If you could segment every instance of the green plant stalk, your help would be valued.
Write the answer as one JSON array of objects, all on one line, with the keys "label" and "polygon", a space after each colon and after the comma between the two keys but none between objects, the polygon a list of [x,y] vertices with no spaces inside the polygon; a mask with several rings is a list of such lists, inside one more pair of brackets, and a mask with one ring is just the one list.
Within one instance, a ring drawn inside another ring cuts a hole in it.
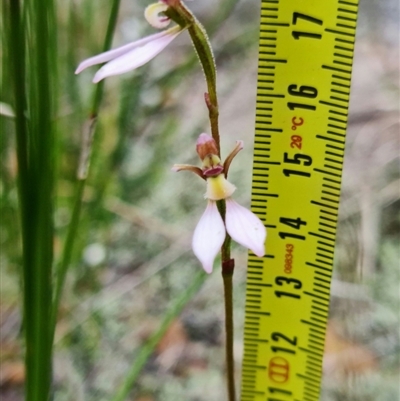
[{"label": "green plant stalk", "polygon": [[233,288],[232,284],[233,274],[233,268],[226,268],[229,263],[225,263],[225,267],[223,263],[222,275],[224,286],[225,315],[226,344],[226,356],[227,378],[228,400],[231,401],[236,401],[235,389],[234,370],[233,334],[234,330],[233,319]]},{"label": "green plant stalk", "polygon": [[124,401],[127,397],[132,389],[142,369],[150,356],[153,352],[156,346],[162,338],[174,319],[180,314],[187,303],[189,302],[199,289],[207,277],[207,276],[202,270],[196,273],[190,286],[181,293],[166,312],[160,325],[144,346],[140,350],[134,362],[123,383],[114,397],[111,398],[111,401]]},{"label": "green plant stalk", "polygon": [[[158,86],[161,85],[165,88],[175,87],[181,80],[181,76],[187,71],[191,70],[198,61],[198,57],[196,53],[192,56],[189,56],[185,62],[178,67],[173,71],[161,77],[154,82],[154,85]],[[207,30],[209,35],[212,36],[221,26],[226,19],[227,19],[234,9],[238,2],[238,0],[227,0],[219,5],[216,13],[212,16],[212,20],[208,22],[208,26]],[[256,30],[258,34],[259,29],[257,25]]]},{"label": "green plant stalk", "polygon": [[[187,28],[203,69],[207,84],[208,91],[205,95],[205,101],[209,111],[209,116],[212,136],[217,146],[218,152],[218,156],[221,157],[220,146],[220,139],[218,121],[219,116],[216,83],[216,67],[212,49],[206,32],[204,28],[187,7],[179,0],[167,0],[170,7],[165,14],[181,26]],[[227,233],[225,240],[221,248],[221,261],[224,286],[225,314],[226,344],[226,360],[228,401],[236,401],[235,389],[234,370],[233,333],[234,333],[233,316],[233,296],[232,279],[234,268],[234,261],[230,256],[230,252],[231,238]],[[217,202],[217,205],[222,218],[225,221],[226,204],[224,199]]]},{"label": "green plant stalk", "polygon": [[220,158],[220,140],[218,122],[219,112],[216,85],[216,67],[213,53],[207,33],[202,25],[185,5],[178,0],[169,0],[170,8],[164,13],[170,18],[180,25],[183,28],[187,28],[191,38],[192,42],[202,66],[207,85],[208,92],[205,95],[206,104],[209,110],[209,116],[212,136],[216,143],[219,154],[218,155]]},{"label": "green plant stalk", "polygon": [[216,84],[216,71],[214,58],[207,34],[202,26],[196,19],[194,23],[189,26],[188,30],[197,53],[201,62],[207,83],[208,93],[205,94],[205,98],[206,104],[209,110],[209,116],[212,136],[216,142],[220,158],[220,141],[218,121],[219,114]]},{"label": "green plant stalk", "polygon": [[[103,52],[104,52],[110,49],[112,43],[114,32],[116,27],[117,21],[120,5],[121,0],[113,0],[110,15],[108,22],[107,30],[103,46]],[[103,95],[104,84],[104,80],[97,84],[96,90],[94,94],[93,103],[91,114],[90,118],[94,118],[96,117],[102,101]]]},{"label": "green plant stalk", "polygon": [[[233,287],[232,283],[234,270],[234,259],[231,259],[231,255],[230,251],[231,247],[231,237],[227,234],[221,249],[221,267],[224,289],[225,324],[226,340],[225,344],[226,354],[226,375],[227,385],[228,401],[236,401],[235,380],[234,374],[235,370],[233,335],[234,331],[233,310]],[[225,221],[226,204],[224,200],[217,202],[217,205],[224,221]]]},{"label": "green plant stalk", "polygon": [[[97,117],[103,97],[104,89],[104,81],[101,81],[94,90],[92,104],[88,120],[88,131],[86,135],[87,142],[83,144],[82,151],[84,155],[80,163],[74,199],[74,203],[71,220],[64,245],[57,273],[55,295],[53,300],[52,313],[52,317],[53,341],[57,318],[57,314],[66,276],[71,260],[79,226],[80,215],[82,207],[83,197],[90,161],[92,140],[95,133]],[[103,51],[109,50],[112,44],[112,40],[116,25],[120,4],[120,0],[114,0],[112,5],[105,38],[103,46]]]},{"label": "green plant stalk", "polygon": [[66,274],[71,261],[74,242],[76,237],[79,224],[79,219],[82,205],[82,201],[85,184],[85,180],[78,180],[76,187],[76,192],[74,198],[74,202],[71,219],[68,230],[64,245],[56,282],[54,299],[53,304],[52,316],[53,338],[54,336],[54,331],[56,326],[57,314]]}]

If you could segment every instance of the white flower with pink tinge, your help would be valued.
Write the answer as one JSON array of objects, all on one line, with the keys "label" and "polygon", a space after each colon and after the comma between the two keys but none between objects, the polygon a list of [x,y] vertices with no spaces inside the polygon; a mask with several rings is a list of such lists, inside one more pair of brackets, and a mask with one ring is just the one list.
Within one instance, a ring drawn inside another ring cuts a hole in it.
[{"label": "white flower with pink tinge", "polygon": [[[218,156],[217,146],[213,138],[206,133],[202,133],[197,140],[196,150],[202,161],[202,168],[190,165],[179,164],[173,165],[173,171],[189,170],[195,173],[207,181],[207,188],[205,197],[208,201],[207,207],[195,229],[192,242],[193,251],[202,264],[204,270],[208,273],[212,273],[214,260],[223,245],[227,232],[233,240],[249,249],[256,255],[260,257],[264,256],[265,250],[266,229],[260,219],[250,211],[233,200],[231,196],[236,188],[226,179],[231,161],[243,147],[243,141],[237,141],[236,145],[223,164]],[[225,213],[225,224],[217,207],[217,201],[225,199],[226,208]]]},{"label": "white flower with pink tinge", "polygon": [[[87,59],[80,63],[74,74],[78,74],[88,67],[99,64],[106,63],[95,75],[93,79],[93,83],[97,83],[103,79],[110,76],[122,74],[135,69],[143,65],[148,62],[156,56],[184,30],[179,26],[175,26],[162,32],[151,35],[115,49],[108,51]],[[161,13],[167,10],[168,5],[161,1],[158,3],[152,4],[147,7],[145,11],[145,17],[150,24],[154,27],[160,29],[164,28],[169,25],[170,19]]]}]

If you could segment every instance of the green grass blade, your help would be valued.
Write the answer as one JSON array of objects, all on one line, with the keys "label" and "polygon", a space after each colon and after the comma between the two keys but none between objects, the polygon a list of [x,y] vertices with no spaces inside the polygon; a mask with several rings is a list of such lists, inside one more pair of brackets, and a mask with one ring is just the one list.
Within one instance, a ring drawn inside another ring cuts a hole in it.
[{"label": "green grass blade", "polygon": [[[111,46],[114,33],[117,22],[117,20],[120,4],[120,0],[114,0],[112,6],[109,19],[108,24],[107,30],[103,47],[103,52],[109,50]],[[94,94],[93,104],[91,112],[91,118],[97,117],[98,111],[102,100],[105,80],[102,80],[97,84],[95,93]]]},{"label": "green grass blade", "polygon": [[24,330],[26,345],[25,358],[26,370],[25,389],[26,401],[41,401],[49,399],[51,380],[51,327],[50,323],[51,309],[53,245],[53,209],[55,158],[54,145],[55,129],[54,125],[56,89],[55,80],[56,50],[55,46],[56,30],[54,6],[51,0],[45,1],[24,2],[23,9],[18,1],[10,1],[10,9],[12,13],[16,44],[13,48],[15,64],[18,60],[18,65],[13,77],[15,92],[15,107],[17,114],[16,122],[21,214],[22,218],[23,261]]},{"label": "green grass blade", "polygon": [[[53,333],[52,337],[54,338],[54,334],[58,309],[67,272],[70,264],[74,246],[78,231],[84,191],[90,163],[91,147],[96,128],[96,121],[98,113],[103,97],[104,80],[95,86],[93,97],[93,102],[87,124],[86,137],[81,150],[82,154],[78,174],[71,221],[68,230],[59,266],[57,270],[57,274],[55,292],[52,311]],[[115,30],[120,4],[120,0],[114,0],[112,5],[106,34],[104,42],[103,51],[107,51],[111,47],[113,35]]]},{"label": "green grass blade", "polygon": [[191,285],[180,294],[179,294],[165,314],[158,328],[143,347],[139,351],[133,364],[124,381],[116,394],[111,399],[111,401],[124,401],[127,397],[132,389],[141,371],[157,345],[173,321],[182,311],[185,306],[192,298],[200,288],[208,276],[203,271],[199,271],[194,277]]},{"label": "green grass blade", "polygon": [[73,247],[79,224],[79,220],[82,204],[82,200],[85,184],[85,180],[79,180],[76,187],[76,191],[72,213],[71,219],[64,246],[57,277],[53,304],[52,319],[52,325],[55,331],[57,312],[62,292],[62,288],[65,281],[65,277],[72,258]]},{"label": "green grass blade", "polygon": [[[10,64],[8,65],[12,81],[14,93],[15,122],[16,138],[16,149],[19,171],[18,178],[19,204],[21,224],[26,227],[22,230],[23,234],[27,233],[26,225],[27,221],[27,204],[29,201],[29,189],[30,183],[28,165],[28,133],[25,114],[27,98],[25,80],[25,49],[24,32],[22,24],[22,12],[19,1],[9,0],[8,8],[6,8],[4,18],[9,17],[8,48],[8,54],[10,58]],[[23,236],[23,248],[26,248],[27,239]]]}]

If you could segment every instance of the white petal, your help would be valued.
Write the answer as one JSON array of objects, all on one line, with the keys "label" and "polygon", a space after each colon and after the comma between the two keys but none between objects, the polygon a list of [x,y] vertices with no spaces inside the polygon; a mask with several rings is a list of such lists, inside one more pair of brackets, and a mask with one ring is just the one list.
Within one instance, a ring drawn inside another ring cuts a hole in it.
[{"label": "white petal", "polygon": [[169,33],[147,43],[140,47],[136,47],[132,50],[116,58],[105,65],[98,71],[94,77],[93,82],[96,83],[105,78],[110,76],[117,75],[133,70],[145,64],[161,52],[181,31],[177,26],[164,32],[169,32]]},{"label": "white petal", "polygon": [[230,198],[226,199],[226,214],[225,218],[226,230],[233,240],[253,251],[254,254],[260,257],[264,256],[265,250],[266,229],[260,219],[253,213]]},{"label": "white petal", "polygon": [[78,67],[75,72],[75,74],[78,74],[85,69],[91,66],[107,62],[123,55],[138,47],[144,46],[148,43],[156,40],[162,37],[170,35],[171,29],[165,31],[154,34],[125,45],[112,50],[107,51],[98,55],[87,59],[80,63]]},{"label": "white petal", "polygon": [[224,224],[217,207],[216,202],[209,201],[207,207],[200,220],[194,232],[192,243],[192,247],[195,255],[199,259],[203,266],[204,270],[208,273],[212,272],[214,260],[220,250],[225,239],[226,233]]}]

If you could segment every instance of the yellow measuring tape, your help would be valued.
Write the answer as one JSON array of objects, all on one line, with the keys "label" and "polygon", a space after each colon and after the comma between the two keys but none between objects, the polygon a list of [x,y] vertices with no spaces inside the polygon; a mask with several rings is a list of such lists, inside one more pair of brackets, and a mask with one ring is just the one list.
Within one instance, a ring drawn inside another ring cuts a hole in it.
[{"label": "yellow measuring tape", "polygon": [[356,0],[262,0],[259,54],[257,101],[252,194],[252,210],[261,218],[268,230],[267,253],[263,259],[249,254],[246,297],[241,401],[319,401],[325,333],[327,321],[343,161],[353,55],[358,4]]}]

